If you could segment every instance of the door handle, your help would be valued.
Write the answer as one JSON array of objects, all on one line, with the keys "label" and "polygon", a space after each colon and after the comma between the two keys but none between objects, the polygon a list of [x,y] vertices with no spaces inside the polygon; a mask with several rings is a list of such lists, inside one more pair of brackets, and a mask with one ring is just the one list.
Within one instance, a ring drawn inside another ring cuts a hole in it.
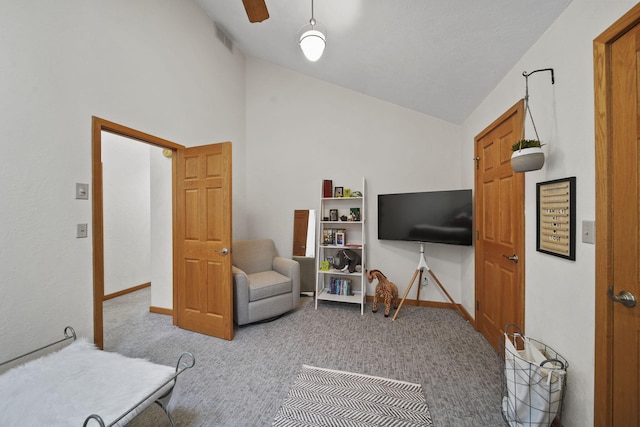
[{"label": "door handle", "polygon": [[216,250],[213,251],[219,253],[223,255],[227,255],[229,252],[230,251],[226,248],[222,248],[220,251]]},{"label": "door handle", "polygon": [[624,290],[620,292],[616,295],[613,294],[613,286],[609,286],[607,294],[608,294],[609,298],[616,302],[623,304],[625,307],[632,308],[636,306],[636,298],[631,292]]},{"label": "door handle", "polygon": [[503,254],[502,256],[507,259],[511,261],[512,261],[517,264],[519,260],[519,258],[517,254],[515,254],[511,256],[505,255]]}]

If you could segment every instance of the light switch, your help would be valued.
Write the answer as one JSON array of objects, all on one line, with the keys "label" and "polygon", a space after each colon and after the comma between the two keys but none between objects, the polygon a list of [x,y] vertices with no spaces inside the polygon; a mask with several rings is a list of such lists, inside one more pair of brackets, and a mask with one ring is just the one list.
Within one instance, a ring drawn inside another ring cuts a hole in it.
[{"label": "light switch", "polygon": [[595,221],[591,220],[582,220],[582,242],[584,243],[595,244]]},{"label": "light switch", "polygon": [[85,200],[89,198],[89,185],[84,183],[76,183],[76,199],[85,199]]},{"label": "light switch", "polygon": [[88,234],[88,224],[77,224],[77,238],[86,238]]}]

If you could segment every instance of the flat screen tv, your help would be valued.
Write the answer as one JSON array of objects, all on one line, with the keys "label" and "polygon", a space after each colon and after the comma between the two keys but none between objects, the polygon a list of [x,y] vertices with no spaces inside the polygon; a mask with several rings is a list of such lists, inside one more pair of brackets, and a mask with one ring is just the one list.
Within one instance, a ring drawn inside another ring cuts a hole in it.
[{"label": "flat screen tv", "polygon": [[412,241],[438,243],[457,245],[472,245],[472,193],[470,189],[459,190],[437,191],[378,195],[378,239],[383,240]]}]

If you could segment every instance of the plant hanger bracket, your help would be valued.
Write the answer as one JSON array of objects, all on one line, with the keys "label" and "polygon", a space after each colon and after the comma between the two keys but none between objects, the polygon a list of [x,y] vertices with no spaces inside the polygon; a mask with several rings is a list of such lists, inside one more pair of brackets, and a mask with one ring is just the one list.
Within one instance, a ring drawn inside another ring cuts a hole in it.
[{"label": "plant hanger bracket", "polygon": [[[525,77],[525,99],[524,97],[525,105],[525,114],[523,118],[523,125],[527,114],[528,113],[531,120],[536,137],[537,140],[540,140],[531,111],[529,104],[529,99],[528,78],[533,74],[539,72],[549,71],[551,74],[551,85],[555,84],[554,72],[553,68],[547,68],[535,70],[529,73],[525,71],[521,74]],[[524,125],[523,127],[523,137],[520,142],[521,146],[524,139]]]}]

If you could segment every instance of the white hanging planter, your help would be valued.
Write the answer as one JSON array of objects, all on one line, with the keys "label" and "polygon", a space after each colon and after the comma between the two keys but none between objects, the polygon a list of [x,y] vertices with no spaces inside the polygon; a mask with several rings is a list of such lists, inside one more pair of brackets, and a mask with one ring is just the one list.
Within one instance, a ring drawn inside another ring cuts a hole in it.
[{"label": "white hanging planter", "polygon": [[[541,71],[551,71],[551,83],[554,84],[554,72],[552,68],[536,70],[530,73],[523,72],[526,86],[524,101],[524,108],[522,132],[522,139],[511,146],[512,150],[511,163],[512,169],[516,172],[527,172],[541,169],[544,165],[545,159],[544,153],[541,148],[541,144],[529,104],[528,77],[532,74]],[[524,136],[524,123],[527,113],[529,114],[536,138],[534,139],[526,139]]]},{"label": "white hanging planter", "polygon": [[511,163],[512,169],[516,172],[527,172],[541,169],[544,164],[545,159],[544,157],[544,153],[540,147],[531,147],[529,148],[525,148],[512,152]]}]

